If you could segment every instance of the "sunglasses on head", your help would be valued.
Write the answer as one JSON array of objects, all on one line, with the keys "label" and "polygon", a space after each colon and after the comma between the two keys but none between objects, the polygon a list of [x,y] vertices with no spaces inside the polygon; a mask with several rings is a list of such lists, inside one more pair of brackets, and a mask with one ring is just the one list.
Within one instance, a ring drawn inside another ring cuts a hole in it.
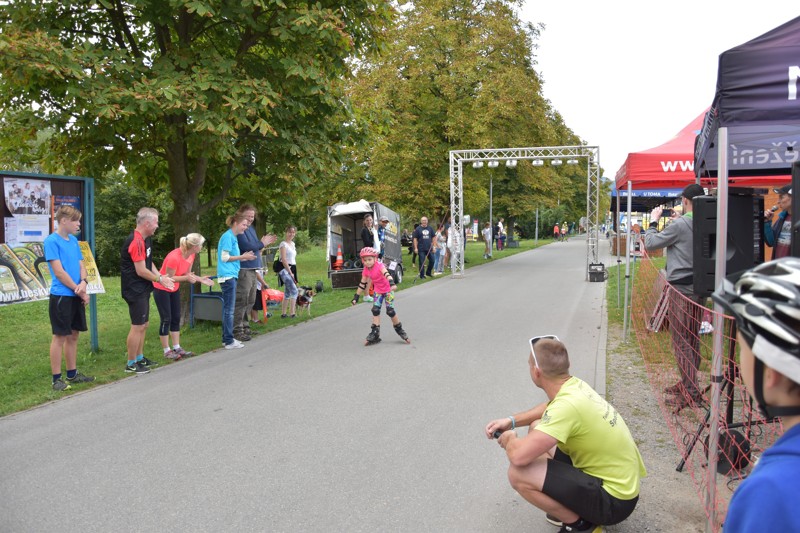
[{"label": "sunglasses on head", "polygon": [[530,338],[529,341],[534,362],[535,367],[539,368],[538,361],[536,356],[534,347],[536,343],[540,340],[545,339],[549,339],[559,341],[558,337],[555,335],[541,335],[543,336],[538,336]]}]

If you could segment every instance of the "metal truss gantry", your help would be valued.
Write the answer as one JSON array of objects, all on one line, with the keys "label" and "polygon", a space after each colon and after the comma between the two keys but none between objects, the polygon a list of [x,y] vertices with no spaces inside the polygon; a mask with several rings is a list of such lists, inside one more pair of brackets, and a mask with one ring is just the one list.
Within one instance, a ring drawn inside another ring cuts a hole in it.
[{"label": "metal truss gantry", "polygon": [[600,221],[599,215],[600,174],[599,146],[552,146],[550,147],[484,149],[468,150],[453,150],[449,152],[451,205],[450,211],[453,215],[451,229],[455,249],[451,261],[452,277],[463,277],[464,273],[463,211],[463,163],[498,161],[520,161],[524,160],[541,161],[540,166],[544,161],[585,159],[587,163],[587,237],[586,280],[589,281],[589,264],[599,263],[598,250]]}]

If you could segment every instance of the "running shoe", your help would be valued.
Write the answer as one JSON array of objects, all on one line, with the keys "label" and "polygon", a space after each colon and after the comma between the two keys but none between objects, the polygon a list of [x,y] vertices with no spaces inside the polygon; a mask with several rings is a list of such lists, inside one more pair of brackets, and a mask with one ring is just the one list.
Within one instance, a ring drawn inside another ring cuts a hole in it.
[{"label": "running shoe", "polygon": [[87,383],[95,381],[95,377],[86,376],[78,372],[73,378],[66,377],[66,381],[69,383]]},{"label": "running shoe", "polygon": [[164,351],[164,356],[166,359],[173,360],[177,360],[181,358],[182,356],[174,350],[170,350],[165,352]]},{"label": "running shoe", "polygon": [[129,373],[144,374],[149,373],[150,369],[145,366],[140,362],[136,362],[133,366],[126,364],[125,368],[125,372]]},{"label": "running shoe", "polygon": [[60,378],[51,384],[54,391],[62,392],[63,391],[69,390],[71,388],[69,384],[66,383]]},{"label": "running shoe", "polygon": [[182,358],[186,358],[194,356],[193,352],[185,350],[181,347],[177,349],[173,349],[172,352],[177,354]]},{"label": "running shoe", "polygon": [[138,360],[139,363],[148,368],[157,366],[159,364],[153,361],[152,361],[145,357],[144,357],[140,360]]},{"label": "running shoe", "polygon": [[227,350],[244,348],[244,344],[235,339],[229,344],[226,344],[225,347]]}]

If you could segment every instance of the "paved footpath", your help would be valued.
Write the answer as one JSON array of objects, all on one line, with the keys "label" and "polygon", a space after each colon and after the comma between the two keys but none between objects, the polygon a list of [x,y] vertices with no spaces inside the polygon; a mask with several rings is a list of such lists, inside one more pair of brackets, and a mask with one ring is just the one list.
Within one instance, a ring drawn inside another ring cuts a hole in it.
[{"label": "paved footpath", "polygon": [[554,531],[540,512],[522,500],[507,484],[505,453],[481,431],[488,420],[528,408],[546,398],[528,378],[527,339],[533,335],[556,334],[568,345],[573,373],[605,392],[605,284],[585,282],[586,241],[577,237],[467,270],[463,279],[444,278],[398,293],[397,312],[414,343],[403,345],[383,315],[382,344],[363,347],[371,317],[367,303],[253,339],[244,350],[214,352],[0,419],[0,532],[252,531],[293,532],[493,532],[503,530]]}]

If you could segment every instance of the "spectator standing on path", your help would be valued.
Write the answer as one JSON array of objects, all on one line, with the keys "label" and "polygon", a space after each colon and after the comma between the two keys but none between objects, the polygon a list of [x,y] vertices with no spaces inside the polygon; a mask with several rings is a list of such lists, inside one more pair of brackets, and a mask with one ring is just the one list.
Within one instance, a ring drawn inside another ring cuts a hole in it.
[{"label": "spectator standing on path", "polygon": [[432,251],[434,258],[433,276],[437,276],[442,274],[444,269],[444,261],[445,251],[447,248],[447,242],[446,231],[444,230],[444,226],[442,223],[438,228],[435,234],[433,244],[433,249]]},{"label": "spectator standing on path", "polygon": [[[435,234],[434,229],[428,225],[428,217],[421,217],[420,224],[415,230],[413,234],[414,250],[419,258],[419,278],[424,280],[426,276],[432,276],[433,260],[431,253],[432,245]],[[426,259],[428,263],[426,272],[425,265]]]},{"label": "spectator standing on path", "polygon": [[647,252],[666,248],[666,279],[672,287],[670,291],[669,311],[670,331],[673,349],[681,378],[679,382],[663,391],[674,396],[666,399],[666,403],[676,408],[676,412],[684,408],[701,402],[702,398],[697,379],[698,366],[700,362],[699,330],[702,316],[702,299],[693,295],[693,198],[704,195],[704,190],[699,184],[690,184],[682,190],[681,197],[683,215],[678,218],[677,214],[662,231],[658,232],[658,224],[662,211],[661,207],[654,208],[650,215],[650,224],[644,235],[644,245]]},{"label": "spectator standing on path", "polygon": [[[548,401],[529,410],[489,422],[484,430],[489,439],[497,436],[499,445],[505,450],[509,461],[508,477],[513,488],[530,503],[547,513],[548,522],[561,524],[563,531],[602,531],[601,525],[612,525],[623,521],[632,513],[638,501],[641,479],[646,473],[642,458],[630,432],[621,415],[604,399],[585,382],[569,374],[570,363],[566,347],[553,335],[530,338],[527,346],[529,371],[532,382],[547,395]],[[519,438],[514,430],[518,426],[530,426],[527,435]]]},{"label": "spectator standing on path", "polygon": [[198,233],[191,233],[180,238],[180,245],[166,256],[159,271],[162,276],[166,276],[173,280],[173,286],[168,290],[163,284],[155,282],[153,296],[160,318],[159,334],[163,352],[165,358],[175,360],[194,355],[192,351],[186,351],[180,344],[181,306],[181,301],[179,289],[180,281],[192,284],[199,282],[207,286],[213,286],[214,282],[208,277],[197,276],[191,271],[196,255],[200,252],[206,239]]},{"label": "spectator standing on path", "polygon": [[[789,256],[791,251],[792,201],[792,185],[790,184],[773,191],[779,194],[778,204],[772,209],[765,212],[764,239],[766,245],[774,248],[773,255],[773,259],[785,257]],[[779,208],[780,212],[774,224],[772,222],[773,216]]]},{"label": "spectator standing on path", "polygon": [[[296,318],[296,303],[298,295],[298,282],[296,260],[296,246],[294,240],[296,233],[296,227],[292,226],[288,226],[285,231],[285,239],[280,243],[279,248],[280,257],[283,268],[279,273],[279,285],[284,285],[284,298],[282,302],[282,311],[281,318]],[[289,314],[287,316],[287,306]]]},{"label": "spectator standing on path", "polygon": [[237,349],[245,347],[242,343],[234,337],[234,311],[236,306],[237,284],[240,271],[241,262],[255,259],[256,255],[252,250],[244,252],[240,252],[237,236],[243,233],[250,225],[249,220],[245,214],[238,212],[227,218],[226,223],[229,228],[221,237],[218,245],[217,256],[217,279],[222,289],[223,298],[222,321],[222,343],[226,349]]},{"label": "spectator standing on path", "polygon": [[712,297],[736,321],[740,360],[739,368],[744,385],[766,419],[780,417],[784,433],[771,447],[765,450],[751,472],[736,489],[730,502],[724,524],[724,533],[748,533],[756,531],[798,531],[797,506],[797,487],[800,471],[800,258],[786,257],[757,266],[741,276],[734,284],[726,279]]},{"label": "spectator standing on path", "polygon": [[505,228],[503,223],[505,219],[499,218],[497,225],[497,236],[496,245],[498,252],[504,249],[505,242],[506,238]]},{"label": "spectator standing on path", "polygon": [[[50,358],[53,390],[62,391],[70,389],[70,384],[92,382],[96,378],[87,376],[77,371],[77,345],[80,332],[87,330],[85,312],[85,307],[89,301],[87,290],[87,273],[79,243],[75,235],[80,232],[82,212],[67,205],[60,207],[55,214],[54,218],[58,225],[57,231],[49,235],[43,242],[45,256],[52,278],[49,300],[49,314],[52,332],[52,339],[50,347]],[[66,379],[62,379],[61,368],[62,356],[66,363],[67,374]]]},{"label": "spectator standing on path", "polygon": [[259,239],[253,224],[257,213],[255,207],[251,204],[243,204],[237,212],[243,215],[248,221],[248,227],[244,232],[236,236],[241,254],[251,251],[256,257],[251,260],[242,260],[236,286],[236,302],[234,310],[234,318],[233,333],[234,337],[241,342],[249,341],[256,332],[250,328],[250,312],[255,304],[258,280],[255,272],[262,268],[261,249],[277,241],[277,236],[270,234],[266,234]]},{"label": "spectator standing on path", "polygon": [[488,259],[492,257],[492,230],[490,222],[486,222],[482,234],[484,241],[485,245],[484,254],[484,259]]},{"label": "spectator standing on path", "polygon": [[144,356],[143,352],[147,327],[149,323],[150,297],[156,281],[169,290],[173,287],[173,280],[168,276],[162,276],[152,263],[152,237],[158,228],[159,217],[157,209],[142,207],[136,216],[136,227],[122,245],[120,269],[122,298],[128,303],[131,326],[126,343],[128,357],[124,372],[141,374],[148,373],[155,363]]}]

